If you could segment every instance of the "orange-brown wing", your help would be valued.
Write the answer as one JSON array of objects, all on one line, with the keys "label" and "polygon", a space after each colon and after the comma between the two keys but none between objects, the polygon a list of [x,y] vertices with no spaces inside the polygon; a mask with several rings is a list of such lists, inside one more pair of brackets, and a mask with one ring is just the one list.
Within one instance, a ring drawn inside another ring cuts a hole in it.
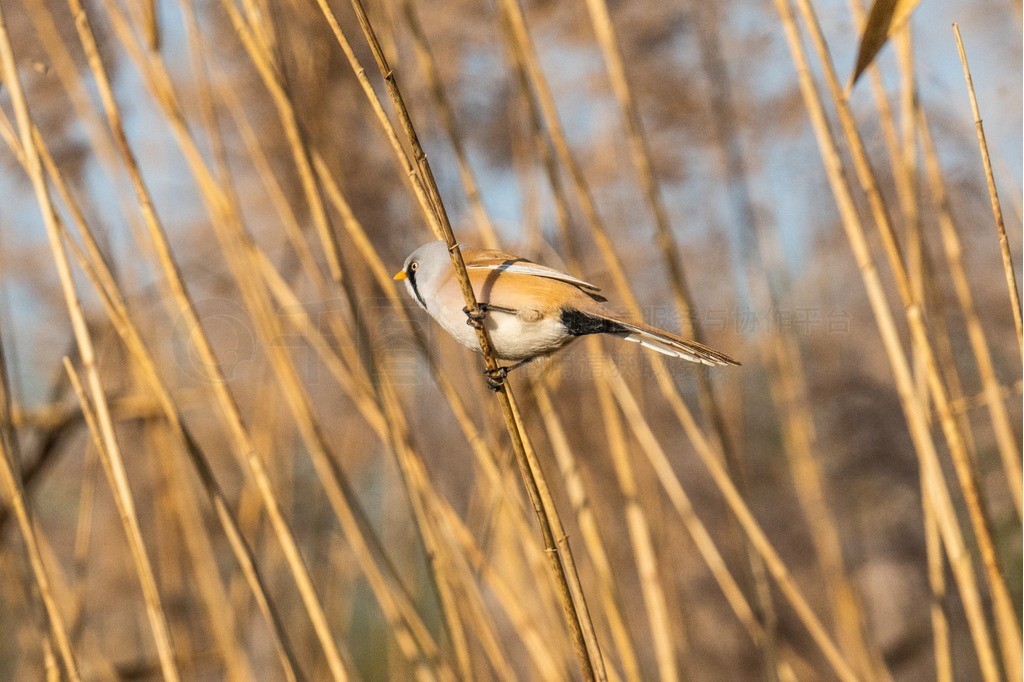
[{"label": "orange-brown wing", "polygon": [[[587,302],[593,302],[592,294],[571,283],[556,279],[500,269],[469,269],[468,273],[475,293],[479,302],[516,312],[527,319],[557,314],[564,308],[577,308],[585,306]],[[457,280],[453,275],[445,281],[437,293],[438,301],[445,310],[460,310],[464,304]]]},{"label": "orange-brown wing", "polygon": [[594,285],[565,273],[533,262],[515,255],[496,250],[464,249],[462,251],[468,270],[489,270],[512,274],[518,274],[549,279],[567,283],[591,293],[599,293],[601,289]]}]

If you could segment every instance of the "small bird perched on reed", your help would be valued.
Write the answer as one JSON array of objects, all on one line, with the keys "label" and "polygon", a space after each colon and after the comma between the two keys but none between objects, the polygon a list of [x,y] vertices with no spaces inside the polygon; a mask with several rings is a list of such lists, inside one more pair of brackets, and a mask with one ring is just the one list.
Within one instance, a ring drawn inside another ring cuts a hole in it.
[{"label": "small bird perched on reed", "polygon": [[663,330],[624,317],[609,308],[598,287],[572,276],[514,255],[495,250],[461,249],[467,272],[480,308],[474,311],[467,308],[453,268],[447,246],[443,241],[434,241],[420,247],[410,255],[393,279],[405,282],[406,288],[419,305],[462,345],[480,351],[474,327],[485,324],[497,358],[515,363],[486,373],[490,387],[497,390],[509,372],[539,357],[550,355],[578,337],[591,334],[607,334],[635,342],[663,354],[711,366],[740,364],[719,351]]}]

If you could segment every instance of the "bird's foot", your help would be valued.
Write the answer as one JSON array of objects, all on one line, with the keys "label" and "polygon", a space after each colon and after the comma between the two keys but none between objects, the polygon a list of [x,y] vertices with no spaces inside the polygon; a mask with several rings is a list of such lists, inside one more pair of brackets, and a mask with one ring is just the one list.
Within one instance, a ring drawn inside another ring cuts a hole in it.
[{"label": "bird's foot", "polygon": [[486,377],[488,386],[491,390],[496,392],[500,390],[510,372],[531,362],[536,358],[530,357],[515,363],[509,366],[499,367],[492,369],[485,369],[483,373]]},{"label": "bird's foot", "polygon": [[489,311],[489,306],[483,303],[479,303],[476,309],[471,309],[467,306],[462,309],[467,318],[466,324],[476,329],[481,329]]},{"label": "bird's foot", "polygon": [[497,367],[493,369],[487,369],[483,372],[485,376],[488,387],[494,392],[498,392],[504,384],[508,374],[512,368],[508,367]]}]

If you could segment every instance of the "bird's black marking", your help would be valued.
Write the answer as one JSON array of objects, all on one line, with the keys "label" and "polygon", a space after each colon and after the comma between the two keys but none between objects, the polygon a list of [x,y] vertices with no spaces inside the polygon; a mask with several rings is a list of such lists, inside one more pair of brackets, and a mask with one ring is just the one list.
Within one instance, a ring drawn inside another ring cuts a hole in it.
[{"label": "bird's black marking", "polygon": [[410,267],[406,270],[408,280],[413,291],[414,295],[418,302],[424,310],[427,310],[427,306],[418,289],[415,278],[416,270]]},{"label": "bird's black marking", "polygon": [[571,335],[576,336],[603,333],[621,333],[630,331],[625,327],[617,322],[589,315],[576,309],[563,309],[561,313],[561,321]]}]

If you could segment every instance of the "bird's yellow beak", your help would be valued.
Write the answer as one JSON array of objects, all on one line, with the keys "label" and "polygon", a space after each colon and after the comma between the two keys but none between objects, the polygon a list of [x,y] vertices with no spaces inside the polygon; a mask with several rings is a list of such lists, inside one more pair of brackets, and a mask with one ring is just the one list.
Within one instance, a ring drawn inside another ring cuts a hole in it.
[{"label": "bird's yellow beak", "polygon": [[393,276],[393,280],[397,281],[401,281],[407,279],[407,273],[403,270],[401,270]]}]

